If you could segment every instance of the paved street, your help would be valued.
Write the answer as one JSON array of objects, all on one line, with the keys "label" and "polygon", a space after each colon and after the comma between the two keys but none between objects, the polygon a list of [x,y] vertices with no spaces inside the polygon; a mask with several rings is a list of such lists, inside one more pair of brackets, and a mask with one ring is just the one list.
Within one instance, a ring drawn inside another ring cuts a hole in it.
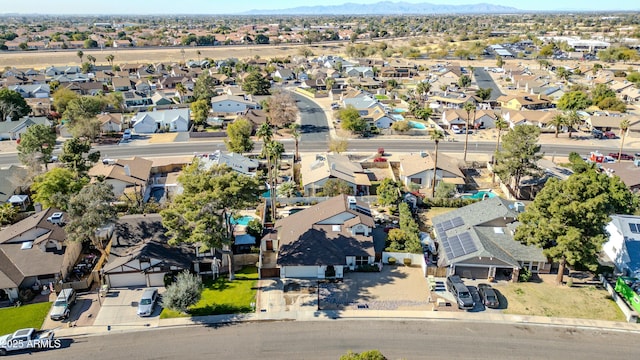
[{"label": "paved street", "polygon": [[301,123],[300,133],[301,131],[300,143],[302,144],[310,142],[325,142],[325,145],[329,140],[329,128],[328,121],[323,109],[312,100],[302,95],[295,93],[293,90],[291,93],[296,101],[300,111]]},{"label": "paved street", "polygon": [[474,78],[476,83],[479,88],[492,88],[491,94],[489,99],[495,101],[499,96],[503,95],[500,89],[494,81],[488,72],[482,67],[474,67]]},{"label": "paved street", "polygon": [[379,349],[388,359],[459,359],[468,358],[517,359],[521,358],[542,359],[566,358],[571,359],[616,359],[631,358],[637,355],[637,334],[632,333],[521,324],[517,325],[481,323],[465,321],[391,320],[382,321],[362,319],[355,321],[347,321],[339,320],[293,322],[285,321],[182,327],[123,333],[114,332],[100,336],[63,339],[63,348],[30,354],[30,359],[75,359],[91,357],[98,359],[174,359],[183,358],[194,359],[202,357],[217,359],[336,359],[350,350],[358,352],[370,349]]}]

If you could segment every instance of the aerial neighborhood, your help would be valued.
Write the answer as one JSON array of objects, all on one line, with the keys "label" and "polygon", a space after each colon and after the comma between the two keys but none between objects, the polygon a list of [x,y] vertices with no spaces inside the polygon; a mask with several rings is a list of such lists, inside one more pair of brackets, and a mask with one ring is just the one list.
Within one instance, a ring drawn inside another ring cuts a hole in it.
[{"label": "aerial neighborhood", "polygon": [[[196,324],[217,315],[250,320],[286,320],[313,317],[400,317],[411,311],[425,318],[436,312],[484,321],[510,315],[637,324],[640,311],[640,28],[633,14],[581,15],[458,15],[465,23],[458,26],[454,15],[426,15],[421,21],[400,15],[303,17],[177,17],[80,16],[67,18],[0,15],[0,145],[0,318],[12,319],[0,328],[13,337],[0,338],[0,356],[17,349],[10,338],[41,339],[50,347],[55,338],[43,329],[64,328],[57,333],[73,335],[125,329]],[[34,60],[15,61],[14,53]]]}]

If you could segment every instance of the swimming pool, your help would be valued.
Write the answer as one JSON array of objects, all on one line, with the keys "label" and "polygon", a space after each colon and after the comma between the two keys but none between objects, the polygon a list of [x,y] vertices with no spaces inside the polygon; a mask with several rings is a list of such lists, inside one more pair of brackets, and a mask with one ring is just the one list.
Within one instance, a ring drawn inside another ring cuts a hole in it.
[{"label": "swimming pool", "polygon": [[411,127],[412,128],[420,130],[426,130],[426,126],[424,124],[416,122],[410,121],[409,120],[409,124]]},{"label": "swimming pool", "polygon": [[243,216],[237,219],[231,218],[231,223],[235,225],[240,225],[247,226],[250,221],[256,218],[252,216]]},{"label": "swimming pool", "polygon": [[399,108],[394,108],[393,111],[395,113],[404,113],[408,111],[407,109]]},{"label": "swimming pool", "polygon": [[497,196],[497,194],[496,194],[490,190],[480,190],[473,194],[469,195],[464,195],[460,198],[467,199],[482,200],[486,198],[492,198]]}]

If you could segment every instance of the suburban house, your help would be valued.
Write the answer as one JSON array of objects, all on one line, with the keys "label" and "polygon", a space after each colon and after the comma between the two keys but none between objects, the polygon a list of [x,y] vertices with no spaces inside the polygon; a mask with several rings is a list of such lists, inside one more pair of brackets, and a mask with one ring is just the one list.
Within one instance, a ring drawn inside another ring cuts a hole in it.
[{"label": "suburban house", "polygon": [[514,240],[513,235],[518,224],[517,220],[518,214],[524,210],[524,204],[516,202],[511,202],[499,197],[494,197],[436,216],[432,219],[435,238],[438,247],[438,266],[447,268],[447,275],[455,274],[466,278],[483,279],[492,279],[511,276],[511,281],[517,281],[520,269],[526,268],[533,273],[541,273],[550,271],[550,266],[541,248],[534,246],[528,246]]},{"label": "suburban house", "polygon": [[51,282],[56,283],[63,280],[69,275],[81,254],[82,244],[78,242],[67,242],[64,227],[64,213],[61,219],[52,220],[52,214],[61,212],[56,209],[48,209],[36,213],[0,231],[0,291],[4,291],[10,299],[18,299],[19,289],[29,289],[46,285]]},{"label": "suburban house", "polygon": [[498,102],[503,109],[518,110],[535,110],[551,108],[553,107],[553,103],[548,98],[544,97],[540,94],[536,95],[531,95],[527,94],[525,95],[504,95],[497,98]]},{"label": "suburban house", "polygon": [[22,184],[25,184],[28,174],[26,169],[22,167],[14,165],[12,165],[6,168],[0,168],[0,185],[0,205],[1,205],[9,201],[12,196],[21,194],[28,188]]},{"label": "suburban house", "polygon": [[306,196],[314,196],[323,191],[324,184],[330,179],[338,179],[344,181],[352,187],[354,194],[368,195],[371,183],[361,164],[353,162],[345,155],[337,154],[319,154],[315,155],[302,156],[301,165],[301,173],[303,189]]},{"label": "suburban house", "polygon": [[626,215],[610,215],[611,221],[605,228],[609,234],[609,239],[603,246],[603,251],[614,264],[617,270],[623,273],[627,276],[640,277],[640,216]]},{"label": "suburban house", "polygon": [[261,277],[300,278],[343,278],[345,269],[356,270],[357,266],[372,264],[375,259],[372,231],[375,226],[368,204],[358,202],[354,196],[339,195],[277,221],[274,228],[275,231],[265,235],[261,242],[259,267]]},{"label": "suburban house", "polygon": [[28,127],[38,124],[48,126],[52,125],[51,121],[46,117],[42,116],[43,117],[24,117],[20,119],[15,121],[11,120],[4,121],[0,121],[0,140],[15,140],[19,139],[21,134],[27,131]]},{"label": "suburban house", "polygon": [[610,176],[618,176],[623,183],[633,192],[640,193],[640,162],[636,160],[637,161],[632,162],[628,161],[623,161],[614,163],[610,163],[602,164],[602,168],[605,173]]},{"label": "suburban house", "polygon": [[603,131],[615,131],[619,136],[620,129],[620,125],[623,120],[629,120],[629,127],[628,131],[629,135],[636,135],[636,137],[640,136],[640,118],[638,117],[617,113],[612,113],[596,112],[586,117],[585,122],[590,129],[595,129]]},{"label": "suburban house", "polygon": [[194,247],[189,245],[169,246],[166,230],[162,225],[162,217],[158,214],[146,214],[144,215],[126,215],[120,218],[115,225],[115,229],[112,239],[110,252],[107,262],[103,267],[104,279],[111,287],[160,287],[165,286],[164,280],[165,274],[186,270],[193,271],[196,258],[196,252]]},{"label": "suburban house", "polygon": [[[469,119],[474,119],[469,121],[470,128],[494,128],[495,124],[496,116],[495,112],[488,110],[477,110],[469,112],[468,116]],[[450,129],[453,124],[461,128],[466,128],[467,124],[467,114],[465,110],[455,108],[453,109],[447,109],[443,111],[439,124]]]},{"label": "suburban house", "polygon": [[376,107],[370,108],[365,111],[360,111],[361,117],[368,122],[370,126],[374,125],[380,129],[386,129],[390,128],[392,124],[397,120],[392,117],[385,112],[381,105]]},{"label": "suburban house", "polygon": [[[557,114],[563,115],[558,111],[546,111],[524,110],[508,110],[503,112],[503,119],[508,123],[510,128],[512,128],[518,125],[533,125],[542,128],[550,127],[550,123]],[[562,129],[558,130],[562,132]]]},{"label": "suburban house", "polygon": [[[409,190],[413,185],[423,189],[432,187],[433,177],[434,153],[430,152],[424,152],[420,153],[414,153],[401,156],[399,160],[399,179]],[[441,181],[458,185],[465,185],[465,177],[458,165],[458,160],[438,152],[436,175],[436,186]]]},{"label": "suburban house", "polygon": [[189,130],[190,110],[189,108],[184,108],[182,109],[156,110],[149,112],[141,112],[137,114],[131,119],[132,127],[137,134],[147,134],[154,133],[159,130],[165,129],[171,132],[185,132]]},{"label": "suburban house", "polygon": [[116,197],[120,197],[124,194],[143,194],[145,199],[149,182],[151,166],[153,162],[149,160],[139,157],[135,157],[132,159],[118,159],[114,161],[105,159],[103,162],[95,165],[89,170],[88,175],[93,179],[102,178],[107,183],[113,185],[113,191]]},{"label": "suburban house", "polygon": [[100,128],[101,132],[106,133],[120,132],[124,129],[122,128],[123,122],[123,115],[120,113],[104,113],[97,116],[97,118],[100,123]]},{"label": "suburban house", "polygon": [[32,84],[30,85],[17,85],[9,86],[8,89],[18,92],[23,98],[50,98],[50,90],[49,85],[45,84]]},{"label": "suburban house", "polygon": [[214,153],[198,155],[205,168],[209,168],[214,165],[221,165],[223,164],[240,173],[245,175],[252,176],[256,175],[257,170],[259,166],[259,161],[255,159],[251,159],[236,153],[223,153],[217,149]]},{"label": "suburban house", "polygon": [[260,104],[255,101],[247,99],[244,96],[223,94],[219,96],[213,97],[211,100],[211,109],[213,112],[228,113],[243,113],[249,109],[260,109]]}]

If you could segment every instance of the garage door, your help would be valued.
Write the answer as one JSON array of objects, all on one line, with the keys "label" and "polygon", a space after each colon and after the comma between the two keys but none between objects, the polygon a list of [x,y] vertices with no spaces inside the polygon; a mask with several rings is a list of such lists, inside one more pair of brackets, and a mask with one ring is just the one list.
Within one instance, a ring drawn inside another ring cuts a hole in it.
[{"label": "garage door", "polygon": [[109,274],[108,276],[110,287],[128,287],[147,286],[146,277],[144,273],[137,272],[135,273]]},{"label": "garage door", "polygon": [[282,267],[281,274],[288,278],[318,278],[318,266],[285,266],[287,267]]},{"label": "garage door", "polygon": [[149,286],[154,287],[163,287],[164,285],[164,277],[165,273],[150,273],[149,275],[148,273],[149,281]]},{"label": "garage door", "polygon": [[456,274],[463,278],[478,279],[488,279],[488,268],[484,267],[457,266],[456,267]]}]

